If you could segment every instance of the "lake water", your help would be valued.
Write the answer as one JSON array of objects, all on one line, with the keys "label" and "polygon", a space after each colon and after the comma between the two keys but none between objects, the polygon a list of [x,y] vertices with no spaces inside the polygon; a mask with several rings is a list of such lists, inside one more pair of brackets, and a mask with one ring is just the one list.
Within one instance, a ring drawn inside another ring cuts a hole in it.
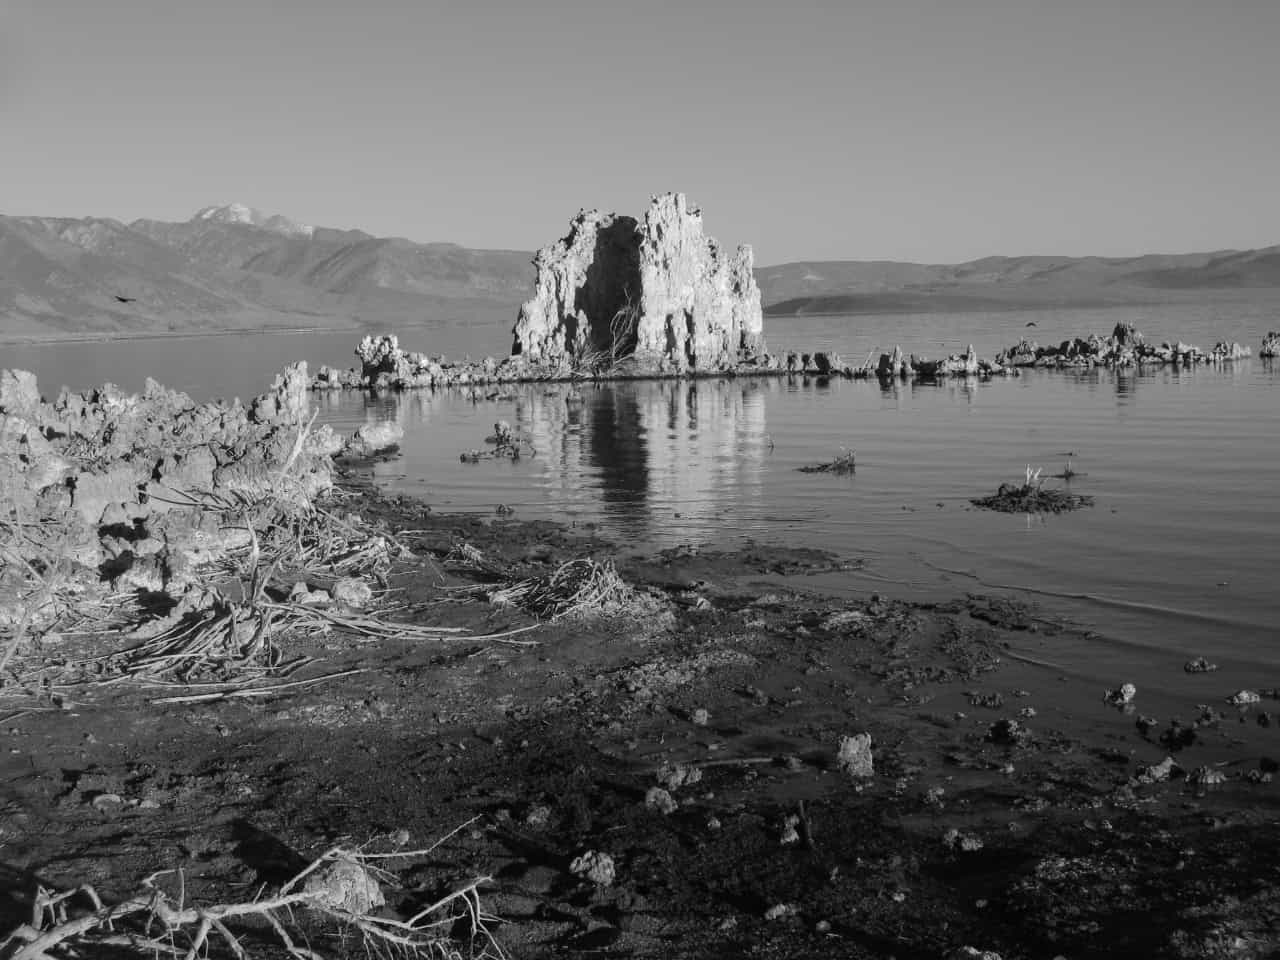
[{"label": "lake water", "polygon": [[[646,549],[690,543],[732,545],[745,540],[817,546],[867,560],[865,570],[813,577],[815,589],[944,599],[966,591],[1027,593],[1047,610],[1098,631],[1098,641],[1052,652],[1065,672],[1142,681],[1141,670],[1204,654],[1250,685],[1280,685],[1280,365],[1257,358],[1217,368],[1069,372],[1029,371],[1017,377],[924,384],[776,378],[525,386],[427,392],[380,398],[336,394],[320,397],[321,419],[344,431],[371,420],[395,419],[407,430],[402,456],[375,469],[385,487],[422,496],[438,510],[492,512],[501,503],[519,515],[593,524],[631,547]],[[833,349],[854,360],[899,343],[908,351],[938,357],[973,344],[985,356],[1029,333],[1044,343],[1111,330],[1118,321],[1135,322],[1151,341],[1183,339],[1208,348],[1220,338],[1257,348],[1268,327],[1280,327],[1280,298],[1140,308],[771,320],[766,329],[774,348]],[[205,398],[259,393],[282,364],[295,359],[348,366],[357,335],[344,333],[0,348],[0,365],[35,369],[47,395],[65,382],[78,389],[108,380],[136,390],[147,375]],[[1071,456],[1071,489],[1096,497],[1094,508],[1041,519],[973,509],[968,500],[1023,477],[1026,466],[1060,473]],[[401,332],[403,346],[436,352],[503,355],[508,345],[507,328],[444,329],[424,327]],[[458,454],[479,447],[497,420],[509,421],[535,452],[517,461],[461,462]],[[857,473],[847,477],[799,473],[799,466],[829,460],[845,449],[856,452]]]}]

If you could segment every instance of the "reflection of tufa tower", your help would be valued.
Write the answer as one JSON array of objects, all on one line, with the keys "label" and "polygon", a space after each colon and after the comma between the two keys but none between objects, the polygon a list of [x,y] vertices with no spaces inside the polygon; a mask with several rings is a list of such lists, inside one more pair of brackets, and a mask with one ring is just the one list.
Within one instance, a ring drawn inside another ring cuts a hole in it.
[{"label": "reflection of tufa tower", "polygon": [[681,513],[681,526],[711,522],[725,502],[754,499],[762,485],[763,458],[767,444],[764,384],[751,380],[629,381],[588,387],[579,403],[567,389],[540,389],[521,395],[516,414],[519,425],[533,441],[542,471],[542,485],[558,503],[648,526],[652,514]]}]

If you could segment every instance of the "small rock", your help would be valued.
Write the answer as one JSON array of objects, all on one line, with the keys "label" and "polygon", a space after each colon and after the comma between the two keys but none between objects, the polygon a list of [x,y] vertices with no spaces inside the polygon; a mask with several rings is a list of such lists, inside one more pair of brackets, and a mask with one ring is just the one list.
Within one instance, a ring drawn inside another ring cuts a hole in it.
[{"label": "small rock", "polygon": [[959,948],[948,956],[947,960],[1002,960],[1001,955],[993,951],[980,950],[970,946],[964,946]]},{"label": "small rock", "polygon": [[355,578],[343,578],[334,583],[330,589],[330,595],[335,602],[352,609],[362,609],[372,602],[373,595],[372,588],[362,580]]},{"label": "small rock", "polygon": [[1159,721],[1155,718],[1143,715],[1140,715],[1135,724],[1141,735],[1145,737],[1149,735],[1151,731],[1159,725]]},{"label": "small rock", "polygon": [[551,814],[551,808],[546,805],[539,804],[530,807],[525,816],[524,821],[525,825],[532,829],[539,830],[546,828],[550,820]]},{"label": "small rock", "polygon": [[1261,697],[1256,691],[1247,690],[1241,690],[1231,696],[1228,700],[1233,706],[1240,707],[1246,706],[1260,702]]},{"label": "small rock", "polygon": [[1110,705],[1117,707],[1123,707],[1131,704],[1137,692],[1136,686],[1131,683],[1124,683],[1120,687],[1113,690],[1108,690],[1104,695],[1104,701]]},{"label": "small rock", "polygon": [[646,807],[657,810],[666,816],[678,810],[678,804],[669,792],[661,787],[652,787],[646,792],[645,801]]},{"label": "small rock", "polygon": [[771,922],[789,917],[794,915],[798,912],[798,908],[794,904],[780,903],[767,909],[764,914],[764,919]]},{"label": "small rock", "polygon": [[780,842],[783,846],[794,844],[800,842],[800,836],[798,830],[801,821],[799,816],[793,814],[785,817],[783,821]]},{"label": "small rock", "polygon": [[340,910],[353,915],[364,915],[376,908],[385,905],[385,898],[377,881],[369,870],[360,863],[353,860],[338,859],[324,865],[309,876],[304,886],[304,891],[311,895],[312,900],[323,906]]},{"label": "small rock", "polygon": [[326,605],[333,601],[329,593],[321,590],[312,591],[304,581],[298,581],[293,586],[288,596],[289,602],[307,605]]},{"label": "small rock", "polygon": [[1185,663],[1183,668],[1186,673],[1201,673],[1212,672],[1218,670],[1218,665],[1211,663],[1204,657],[1198,657]]},{"label": "small rock", "polygon": [[1220,770],[1207,766],[1201,766],[1191,773],[1188,779],[1191,784],[1208,787],[1223,784],[1226,780],[1226,775]]},{"label": "small rock", "polygon": [[676,762],[660,765],[657,775],[659,783],[668,790],[672,791],[684,786],[699,783],[702,779],[702,770],[689,764]]},{"label": "small rock", "polygon": [[955,828],[951,828],[946,831],[943,837],[943,845],[955,851],[968,853],[980,851],[984,846],[983,840],[974,834],[964,833]]},{"label": "small rock", "polygon": [[708,711],[703,708],[698,708],[693,711],[690,718],[691,722],[698,726],[706,726],[709,722],[710,716]]},{"label": "small rock", "polygon": [[112,809],[117,809],[123,805],[124,801],[122,797],[118,794],[112,793],[102,793],[94,797],[91,802],[93,807],[101,811]]},{"label": "small rock", "polygon": [[1167,781],[1180,769],[1171,757],[1167,757],[1157,764],[1140,768],[1138,774],[1132,779],[1139,784],[1149,784]]},{"label": "small rock", "polygon": [[611,856],[606,853],[595,851],[587,851],[572,861],[570,865],[570,872],[576,876],[582,877],[599,886],[611,886],[616,876],[615,864]]},{"label": "small rock", "polygon": [[992,724],[989,730],[986,739],[992,743],[1019,746],[1024,746],[1032,740],[1032,733],[1028,728],[1013,719],[1002,719]]},{"label": "small rock", "polygon": [[862,733],[851,737],[847,736],[841,739],[837,756],[837,768],[848,776],[856,778],[865,778],[874,776],[874,765],[870,734]]}]

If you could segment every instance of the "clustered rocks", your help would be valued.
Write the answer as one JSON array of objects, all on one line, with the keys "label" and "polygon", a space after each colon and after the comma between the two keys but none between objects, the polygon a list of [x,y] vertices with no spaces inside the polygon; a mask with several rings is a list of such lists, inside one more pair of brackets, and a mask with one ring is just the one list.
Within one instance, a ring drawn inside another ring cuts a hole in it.
[{"label": "clustered rocks", "polygon": [[[1185,366],[1210,363],[1221,363],[1251,357],[1251,350],[1236,343],[1219,342],[1207,353],[1197,346],[1181,342],[1150,345],[1133,324],[1119,323],[1109,338],[1097,336],[1067,340],[1056,346],[1041,346],[1033,340],[1024,337],[1016,344],[997,354],[996,363],[1017,367],[1125,367],[1171,364]],[[1266,356],[1267,343],[1264,339],[1262,356]]]},{"label": "clustered rocks", "polygon": [[[141,395],[128,395],[111,384],[79,394],[64,390],[52,404],[42,400],[34,374],[6,369],[0,375],[0,519],[10,533],[5,550],[48,574],[51,564],[70,562],[70,581],[177,594],[196,581],[195,569],[249,543],[247,530],[227,527],[221,509],[268,498],[303,505],[332,487],[332,457],[341,451],[343,440],[327,426],[311,430],[305,362],[287,367],[268,392],[248,404],[215,402],[200,404],[149,379]],[[18,606],[0,608],[0,621],[18,616]]]}]

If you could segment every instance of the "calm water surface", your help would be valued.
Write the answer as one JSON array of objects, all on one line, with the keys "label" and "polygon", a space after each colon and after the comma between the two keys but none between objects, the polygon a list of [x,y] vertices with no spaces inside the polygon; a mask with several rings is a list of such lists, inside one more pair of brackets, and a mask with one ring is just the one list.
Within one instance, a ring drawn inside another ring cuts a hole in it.
[{"label": "calm water surface", "polygon": [[[1257,358],[1217,369],[1024,373],[1021,377],[927,385],[773,378],[491,388],[372,398],[344,395],[321,397],[321,419],[347,431],[368,420],[395,419],[407,429],[403,456],[376,469],[386,487],[421,495],[439,509],[490,512],[502,502],[519,515],[596,523],[607,533],[642,548],[688,543],[734,544],[746,539],[817,546],[868,560],[865,571],[814,577],[821,589],[945,598],[967,591],[1027,591],[1054,613],[1098,630],[1101,641],[1053,652],[1063,671],[1116,679],[1116,670],[1142,685],[1142,670],[1157,661],[1164,677],[1187,656],[1205,654],[1251,685],[1280,685],[1280,494],[1280,365]],[[1224,301],[1174,307],[800,319],[768,325],[773,346],[833,349],[855,360],[898,343],[917,354],[944,355],[973,343],[984,356],[1028,333],[1045,343],[1111,329],[1119,321],[1135,321],[1151,340],[1182,339],[1209,348],[1216,339],[1238,340],[1256,350],[1267,327],[1280,327],[1280,303]],[[135,390],[147,374],[198,397],[253,395],[290,359],[348,366],[356,335],[346,333],[0,349],[0,365],[36,369],[47,395],[64,382],[80,389],[108,379]],[[1070,487],[1097,498],[1094,508],[1046,519],[1003,515],[972,508],[968,500],[1022,477],[1027,464],[1058,474],[1069,458],[1077,474]],[[436,352],[502,355],[508,345],[506,329],[423,329],[403,333],[406,347]],[[518,462],[460,463],[458,453],[478,447],[498,419],[511,422],[536,451]],[[857,473],[849,478],[801,474],[797,467],[833,458],[844,449],[856,451]]]}]

